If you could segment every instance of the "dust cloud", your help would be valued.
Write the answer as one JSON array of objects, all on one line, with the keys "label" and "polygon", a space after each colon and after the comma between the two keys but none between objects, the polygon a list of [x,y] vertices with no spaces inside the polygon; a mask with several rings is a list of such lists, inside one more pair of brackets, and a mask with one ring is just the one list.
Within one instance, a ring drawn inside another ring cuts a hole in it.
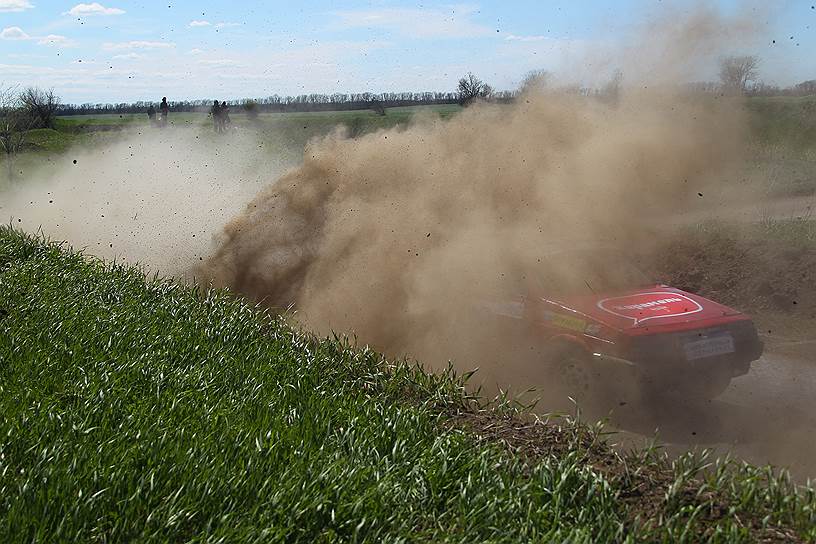
[{"label": "dust cloud", "polygon": [[[649,244],[656,222],[683,211],[684,205],[742,160],[744,122],[740,99],[694,95],[663,76],[653,88],[639,80],[608,96],[583,96],[567,90],[538,89],[509,104],[476,104],[449,120],[428,117],[416,119],[412,124],[351,139],[339,132],[309,143],[301,165],[261,191],[243,212],[227,224],[214,253],[198,270],[198,275],[277,309],[294,307],[305,326],[325,335],[331,330],[355,334],[360,340],[397,357],[409,354],[436,369],[452,359],[460,371],[480,367],[482,378],[508,387],[526,384],[525,369],[511,369],[520,359],[535,359],[539,343],[516,323],[500,320],[490,308],[541,283],[582,283],[585,275],[598,272],[563,264],[553,252],[574,247],[636,249]],[[685,48],[685,65],[716,59],[715,45],[729,23],[721,19],[704,26],[696,13],[669,35],[673,39],[703,39],[709,48]]]},{"label": "dust cloud", "polygon": [[0,193],[0,216],[14,226],[30,232],[39,231],[52,239],[68,241],[72,247],[103,258],[123,260],[143,265],[146,271],[169,275],[183,276],[209,252],[213,236],[231,216],[235,215],[269,178],[287,167],[285,159],[272,157],[258,146],[256,136],[250,133],[232,135],[228,138],[219,138],[194,128],[145,128],[141,131],[125,133],[101,145],[74,149],[44,164]]},{"label": "dust cloud", "polygon": [[342,129],[307,144],[301,164],[280,176],[292,164],[259,148],[256,133],[240,133],[221,140],[194,128],[152,129],[126,135],[113,144],[65,155],[59,165],[0,195],[0,213],[28,231],[38,230],[101,257],[123,259],[164,274],[191,277],[230,288],[274,309],[294,308],[303,324],[319,333],[347,332],[395,357],[410,355],[435,368],[452,359],[462,371],[481,366],[484,380],[504,383],[524,381],[508,365],[536,357],[539,342],[515,323],[497,318],[494,309],[512,297],[548,283],[584,283],[588,271],[561,262],[554,253],[569,247],[635,249],[650,245],[654,226],[677,212],[742,159],[743,112],[738,98],[694,95],[681,87],[691,68],[713,62],[726,45],[751,30],[744,17],[729,19],[704,6],[680,18],[655,22],[631,44],[624,44],[606,67],[624,67],[624,86],[617,92],[587,97],[565,88],[534,89],[511,104],[477,104],[446,121],[430,115],[417,117],[408,125],[351,138]]}]

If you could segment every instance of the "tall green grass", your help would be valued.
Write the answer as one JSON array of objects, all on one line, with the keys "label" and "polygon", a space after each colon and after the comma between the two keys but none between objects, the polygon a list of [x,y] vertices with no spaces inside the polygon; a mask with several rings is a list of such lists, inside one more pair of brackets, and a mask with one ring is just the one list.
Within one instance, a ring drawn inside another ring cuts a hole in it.
[{"label": "tall green grass", "polygon": [[156,278],[146,280],[138,268],[100,262],[4,227],[0,229],[0,542],[477,542],[519,542],[752,541],[759,535],[814,537],[814,495],[775,475],[727,463],[703,478],[706,460],[692,455],[670,464],[649,450],[626,461],[610,454],[602,466],[594,466],[579,426],[568,424],[558,436],[566,445],[557,456],[521,457],[496,441],[483,440],[456,423],[458,414],[473,407],[460,382],[450,374],[432,375],[407,364],[390,364],[370,349],[357,349],[341,338],[318,340],[222,291],[204,291]]}]

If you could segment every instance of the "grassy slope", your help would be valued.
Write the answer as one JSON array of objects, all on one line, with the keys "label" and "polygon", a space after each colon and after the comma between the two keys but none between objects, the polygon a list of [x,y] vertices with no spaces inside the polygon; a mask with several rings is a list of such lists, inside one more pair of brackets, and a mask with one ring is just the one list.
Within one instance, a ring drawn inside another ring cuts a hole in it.
[{"label": "grassy slope", "polygon": [[[578,426],[525,425],[494,412],[471,412],[458,384],[447,376],[430,376],[404,365],[389,365],[371,351],[353,349],[341,340],[317,341],[221,292],[202,293],[161,280],[146,281],[137,269],[91,260],[4,228],[0,232],[0,541],[264,541],[557,541],[588,542],[656,540],[677,541],[816,538],[816,502],[811,491],[796,491],[785,478],[768,477],[762,470],[725,463],[701,480],[699,457],[687,456],[670,465],[646,453],[623,462]],[[505,443],[477,436],[504,435]]]}]

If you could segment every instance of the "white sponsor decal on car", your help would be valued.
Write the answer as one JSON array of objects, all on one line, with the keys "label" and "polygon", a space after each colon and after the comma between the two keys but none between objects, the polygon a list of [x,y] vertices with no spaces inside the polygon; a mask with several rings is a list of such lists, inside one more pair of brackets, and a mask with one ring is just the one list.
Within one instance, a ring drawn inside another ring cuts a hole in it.
[{"label": "white sponsor decal on car", "polygon": [[635,325],[648,320],[694,314],[703,310],[702,306],[694,300],[682,294],[667,292],[647,292],[630,295],[605,299],[598,302],[597,307],[607,312],[620,317],[633,320]]},{"label": "white sponsor decal on car", "polygon": [[644,309],[660,305],[664,305],[671,302],[682,302],[683,299],[675,297],[673,298],[668,298],[644,303],[627,305],[623,306],[616,306],[615,309],[621,310]]}]

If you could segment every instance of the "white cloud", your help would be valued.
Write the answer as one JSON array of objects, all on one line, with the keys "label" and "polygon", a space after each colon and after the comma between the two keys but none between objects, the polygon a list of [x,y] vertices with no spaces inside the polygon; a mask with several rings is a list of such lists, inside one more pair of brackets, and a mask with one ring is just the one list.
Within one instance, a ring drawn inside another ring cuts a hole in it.
[{"label": "white cloud", "polygon": [[472,15],[476,12],[473,8],[465,6],[453,6],[447,9],[429,8],[384,8],[380,9],[343,11],[335,12],[340,19],[340,26],[347,28],[381,28],[390,29],[411,37],[432,38],[465,38],[485,36],[491,34],[491,29],[472,21]]},{"label": "white cloud", "polygon": [[38,76],[54,78],[56,82],[58,77],[60,81],[76,81],[77,75],[83,73],[84,69],[79,67],[63,68],[62,69],[43,66],[7,64],[0,64],[0,71],[5,74],[13,75],[19,77],[27,77]]},{"label": "white cloud", "polygon": [[544,41],[548,39],[548,37],[543,35],[523,36],[515,35],[511,34],[507,36],[506,35],[505,40],[510,41],[533,42],[540,41]]},{"label": "white cloud", "polygon": [[130,42],[107,43],[103,44],[103,49],[109,51],[140,49],[149,49],[172,48],[176,46],[176,44],[171,42],[138,41],[137,41],[128,41]]},{"label": "white cloud", "polygon": [[19,27],[14,26],[5,28],[0,32],[0,39],[9,40],[28,40],[32,38]]},{"label": "white cloud", "polygon": [[36,40],[38,45],[43,45],[57,47],[72,47],[76,45],[76,42],[64,36],[60,35],[50,34],[46,36],[30,36],[18,26],[4,28],[0,33],[0,39],[7,40],[23,41]]},{"label": "white cloud", "polygon": [[[20,65],[0,65],[2,78],[19,82],[21,86],[34,85],[55,89],[65,103],[112,102],[153,99],[157,88],[163,90],[159,96],[183,99],[217,95],[225,97],[264,96],[272,92],[284,95],[334,90],[346,92],[363,92],[374,88],[415,90],[413,84],[408,88],[399,77],[405,77],[405,67],[395,70],[394,79],[386,78],[379,84],[368,71],[370,64],[359,63],[366,53],[394,46],[388,42],[367,40],[358,42],[340,41],[322,41],[302,46],[285,46],[271,49],[263,48],[248,51],[212,50],[203,45],[197,45],[204,53],[193,57],[188,51],[194,47],[183,47],[177,42],[176,48],[150,49],[121,49],[97,53],[98,66],[86,61],[74,64],[65,63],[53,68],[23,65],[34,61],[17,61]],[[423,74],[416,90],[424,89],[435,71],[435,66]],[[133,60],[111,59],[115,55],[126,55],[132,53],[143,54],[145,58]],[[453,72],[457,78],[466,72],[469,67],[458,67]],[[151,60],[155,54],[162,54],[162,62],[157,64]],[[212,60],[210,64],[200,64],[198,60]],[[0,57],[0,63],[10,62]]]},{"label": "white cloud", "polygon": [[209,21],[205,20],[193,20],[187,25],[190,27],[209,27],[211,26],[217,29],[225,28],[230,27],[235,27],[240,25],[240,23],[230,22],[219,22],[214,24]]},{"label": "white cloud", "polygon": [[50,34],[43,37],[38,38],[37,45],[45,45],[55,47],[72,47],[76,46],[76,42],[70,39],[65,36],[59,35]]},{"label": "white cloud", "polygon": [[224,67],[244,67],[248,66],[244,63],[230,59],[203,59],[198,61],[199,64],[207,66]]},{"label": "white cloud", "polygon": [[29,0],[0,0],[0,12],[18,12],[33,8],[34,7]]},{"label": "white cloud", "polygon": [[47,59],[51,58],[51,55],[47,55],[30,53],[10,53],[5,56],[10,59]]},{"label": "white cloud", "polygon": [[63,14],[77,16],[108,15],[116,15],[125,14],[124,10],[117,8],[112,8],[106,7],[96,2],[87,4],[83,3],[78,4]]},{"label": "white cloud", "polygon": [[195,48],[191,50],[190,49],[189,54],[194,55],[196,55],[204,53],[203,49]]},{"label": "white cloud", "polygon": [[145,57],[144,55],[133,52],[130,53],[115,55],[112,57],[113,59],[128,60],[133,60],[140,59]]}]

